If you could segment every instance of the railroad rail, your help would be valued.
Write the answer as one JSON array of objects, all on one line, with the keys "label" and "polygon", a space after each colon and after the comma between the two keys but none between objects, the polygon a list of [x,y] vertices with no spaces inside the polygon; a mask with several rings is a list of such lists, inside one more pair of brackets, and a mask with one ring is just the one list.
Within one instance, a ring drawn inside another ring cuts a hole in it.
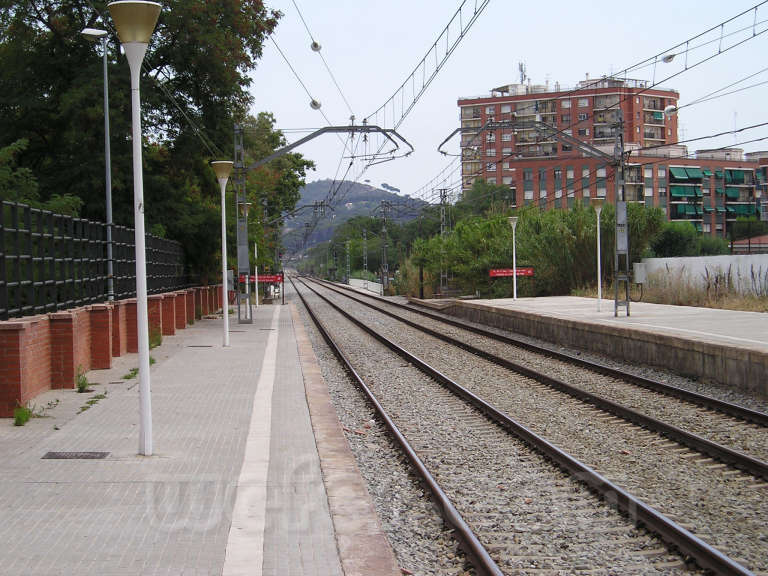
[{"label": "railroad rail", "polygon": [[[457,338],[435,330],[382,308],[372,305],[356,295],[347,291],[342,292],[334,285],[322,284],[326,288],[410,326],[431,336],[463,349],[472,354],[483,358],[498,365],[533,379],[545,385],[588,403],[604,411],[663,435],[685,446],[743,470],[757,477],[768,480],[768,462],[728,447],[613,401],[603,396],[589,392],[577,386],[527,367],[520,363],[487,351]],[[624,378],[627,373],[623,371],[598,365],[610,371],[608,375],[612,377]],[[483,335],[505,342],[505,337],[489,332]],[[750,415],[756,414],[766,416],[761,413],[748,410]],[[631,375],[630,383],[634,385],[634,375]],[[605,374],[605,370],[597,370],[601,374]]]},{"label": "railroad rail", "polygon": [[364,294],[346,285],[319,280],[312,278],[315,282],[351,293],[446,324],[517,347],[564,361],[604,375],[619,378],[634,385],[705,407],[768,428],[768,414],[702,394],[677,387],[652,378],[641,376],[566,352],[520,339],[508,334],[503,334],[466,322],[429,311],[422,308],[393,301],[383,297],[371,294]]},{"label": "railroad rail", "polygon": [[[751,574],[746,568],[699,538],[682,526],[634,496],[522,424],[456,382],[420,358],[409,352],[358,319],[328,298],[302,282],[303,285],[339,314],[424,373],[488,418],[553,462],[580,482],[599,494],[604,500],[657,534],[666,542],[692,558],[702,567],[720,574]],[[309,311],[310,305],[294,283],[294,287]],[[331,339],[330,334],[324,330],[324,338]],[[312,312],[313,319],[318,318]]]}]

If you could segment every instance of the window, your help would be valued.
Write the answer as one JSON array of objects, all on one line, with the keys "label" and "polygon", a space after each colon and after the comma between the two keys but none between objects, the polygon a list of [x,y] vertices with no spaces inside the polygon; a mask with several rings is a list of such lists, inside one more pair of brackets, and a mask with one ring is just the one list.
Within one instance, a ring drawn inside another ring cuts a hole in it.
[{"label": "window", "polygon": [[567,152],[572,150],[572,148],[570,145],[562,144],[561,146],[562,152]]},{"label": "window", "polygon": [[493,172],[497,171],[496,170],[496,163],[494,162],[490,162],[486,164],[486,171]]},{"label": "window", "polygon": [[597,197],[603,197],[603,199],[606,195],[606,189],[603,183],[602,187],[600,186],[598,186],[597,191]]},{"label": "window", "polygon": [[531,190],[527,190],[525,191],[524,192],[524,200],[532,200],[533,198],[533,191]]},{"label": "window", "polygon": [[511,112],[511,105],[509,104],[503,104],[505,105],[501,105],[501,112],[502,114]]},{"label": "window", "polygon": [[581,121],[587,120],[588,116],[588,114],[586,113],[579,113],[578,116],[578,120]]},{"label": "window", "polygon": [[490,177],[487,179],[487,183],[490,184],[496,184],[496,178],[494,177]]},{"label": "window", "polygon": [[636,133],[639,133],[640,131],[640,127],[638,127],[640,126],[636,127]]},{"label": "window", "polygon": [[589,99],[587,98],[579,98],[578,101],[578,107],[588,107],[589,105]]},{"label": "window", "polygon": [[493,106],[487,106],[485,109],[486,114],[489,115],[493,115],[495,112],[495,107]]},{"label": "window", "polygon": [[597,173],[596,174],[598,178],[605,178],[606,176],[606,168],[604,167],[602,167],[597,169]]},{"label": "window", "polygon": [[578,136],[588,136],[589,134],[589,129],[579,129],[578,132]]},{"label": "window", "polygon": [[571,101],[569,100],[562,100],[561,103],[561,108],[566,109],[570,109],[571,107]]},{"label": "window", "polygon": [[503,169],[506,170],[510,170],[511,168],[511,163],[509,162],[504,162],[503,165]]},{"label": "window", "polygon": [[660,197],[666,197],[666,193],[667,193],[666,187],[662,186],[661,185],[658,189],[659,198]]},{"label": "window", "polygon": [[659,167],[658,168],[658,177],[661,178],[666,178],[666,168],[662,166],[661,166]]},{"label": "window", "polygon": [[560,168],[556,168],[555,170],[554,168],[554,178],[557,179],[561,179],[562,177],[562,172]]},{"label": "window", "polygon": [[702,230],[703,233],[711,233],[711,224],[709,223],[703,223]]},{"label": "window", "polygon": [[495,157],[496,155],[496,149],[494,148],[487,148],[486,151],[486,156]]},{"label": "window", "polygon": [[512,153],[512,147],[502,148],[502,155],[507,156],[511,155]]},{"label": "window", "polygon": [[562,114],[561,117],[561,122],[566,123],[570,123],[571,119],[571,118],[570,114]]},{"label": "window", "polygon": [[573,179],[574,177],[574,169],[572,168],[567,168],[566,174],[566,178],[569,179]]},{"label": "window", "polygon": [[523,179],[526,181],[532,181],[533,179],[533,173],[532,169],[524,169]]},{"label": "window", "polygon": [[486,141],[489,142],[495,142],[496,138],[495,132],[491,132],[486,134]]},{"label": "window", "polygon": [[647,178],[652,178],[653,176],[653,167],[645,167],[644,170],[644,177]]},{"label": "window", "polygon": [[510,142],[512,139],[512,134],[510,133],[502,133],[502,141],[505,142]]},{"label": "window", "polygon": [[502,179],[503,184],[506,185],[512,185],[514,182],[514,177],[512,176],[504,176]]},{"label": "window", "polygon": [[651,187],[645,187],[644,190],[644,196],[647,197],[652,197],[653,195],[653,188]]}]

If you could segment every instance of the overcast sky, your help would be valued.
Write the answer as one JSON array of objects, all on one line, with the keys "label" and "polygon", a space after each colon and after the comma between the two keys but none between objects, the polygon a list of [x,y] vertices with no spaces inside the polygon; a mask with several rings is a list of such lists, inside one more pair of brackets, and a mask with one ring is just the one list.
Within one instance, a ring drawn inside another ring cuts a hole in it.
[{"label": "overcast sky", "polygon": [[[451,161],[435,151],[439,143],[458,126],[457,97],[487,94],[491,88],[519,81],[518,62],[524,62],[532,83],[571,86],[581,80],[614,73],[660,52],[754,6],[756,2],[711,0],[645,0],[638,4],[603,0],[536,2],[492,0],[398,131],[414,146],[416,152],[407,158],[371,167],[361,178],[375,185],[387,183],[408,194],[422,187]],[[422,58],[460,5],[460,0],[295,0],[313,36],[322,46],[322,52],[359,122],[386,101]],[[304,135],[290,130],[326,126],[324,116],[309,107],[309,98],[270,40],[253,76],[254,112],[271,111],[290,142]],[[273,0],[266,3],[283,13],[274,38],[333,125],[348,125],[350,113],[317,54],[310,49],[311,40],[291,0]],[[768,67],[768,36],[767,32],[661,85],[679,91],[682,105]],[[680,110],[681,139],[698,137],[768,121],[767,84]],[[307,180],[334,178],[344,146],[335,136],[325,135],[297,150],[318,164]],[[768,126],[733,136],[727,136],[691,144],[689,149],[712,148],[768,135]],[[659,64],[655,70],[657,80],[684,69],[686,59],[679,55],[671,64]],[[689,64],[718,53],[718,41],[689,54]],[[757,10],[757,31],[767,30],[768,9],[768,3]],[[754,13],[724,28],[727,33],[753,24]],[[732,89],[768,81],[768,70],[738,85]],[[653,67],[631,74],[637,79],[652,80]],[[751,29],[724,41],[723,47],[752,35]],[[768,149],[768,140],[743,146],[748,151]],[[457,138],[448,149],[458,153]]]}]

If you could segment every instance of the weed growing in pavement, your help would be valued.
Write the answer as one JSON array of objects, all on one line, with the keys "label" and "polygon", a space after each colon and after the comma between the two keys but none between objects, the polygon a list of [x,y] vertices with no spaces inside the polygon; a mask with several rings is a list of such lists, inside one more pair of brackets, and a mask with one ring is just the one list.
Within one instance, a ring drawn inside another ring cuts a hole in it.
[{"label": "weed growing in pavement", "polygon": [[162,335],[160,329],[154,328],[150,330],[149,339],[149,348],[151,349],[161,345],[162,343]]},{"label": "weed growing in pavement", "polygon": [[80,407],[78,413],[81,413],[87,410],[92,406],[96,404],[101,400],[107,398],[107,392],[105,392],[95,395],[87,401],[84,405]]},{"label": "weed growing in pavement", "polygon": [[139,370],[137,366],[136,368],[132,368],[127,374],[123,375],[123,379],[125,380],[129,380],[135,378],[137,375]]},{"label": "weed growing in pavement", "polygon": [[19,406],[14,409],[14,426],[24,426],[28,422],[32,415],[32,410],[25,406]]},{"label": "weed growing in pavement", "polygon": [[88,387],[90,383],[85,375],[85,373],[82,369],[82,366],[78,366],[77,372],[76,385],[78,393],[83,393],[91,391]]},{"label": "weed growing in pavement", "polygon": [[150,355],[149,362],[150,366],[155,364],[156,362],[155,358],[151,356]]}]

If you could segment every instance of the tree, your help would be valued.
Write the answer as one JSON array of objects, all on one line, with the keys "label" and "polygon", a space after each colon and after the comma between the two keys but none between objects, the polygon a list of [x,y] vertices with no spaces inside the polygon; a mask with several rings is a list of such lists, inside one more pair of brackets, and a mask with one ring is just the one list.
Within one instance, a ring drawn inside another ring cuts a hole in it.
[{"label": "tree", "polygon": [[[256,66],[266,37],[274,30],[281,13],[266,8],[261,0],[168,0],[164,5],[146,57],[141,89],[144,135],[144,183],[147,229],[162,230],[185,245],[188,261],[198,274],[215,273],[217,254],[218,188],[208,163],[211,159],[231,158],[233,122],[244,123],[251,100],[248,72]],[[105,0],[0,0],[0,149],[24,138],[29,144],[15,155],[19,168],[28,169],[37,179],[39,200],[65,207],[81,200],[83,217],[105,220],[104,153],[101,60],[80,33],[85,26],[109,29],[109,77],[114,220],[118,224],[133,226],[131,167],[129,74],[126,59],[120,56]],[[295,157],[277,165],[273,196],[277,205],[290,205],[304,174]],[[262,136],[265,150],[275,141],[274,126],[270,124]]]}]

